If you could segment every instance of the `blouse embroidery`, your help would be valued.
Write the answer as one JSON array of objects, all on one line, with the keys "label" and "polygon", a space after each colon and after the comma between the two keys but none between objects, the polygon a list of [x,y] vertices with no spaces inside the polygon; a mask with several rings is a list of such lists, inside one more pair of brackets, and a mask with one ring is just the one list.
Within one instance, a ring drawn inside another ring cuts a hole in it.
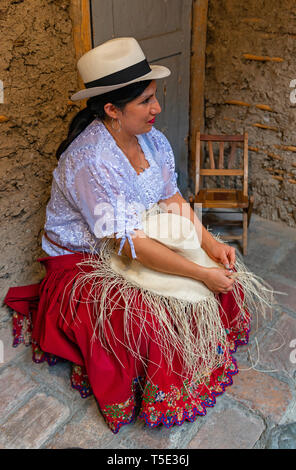
[{"label": "blouse embroidery", "polygon": [[[51,197],[46,209],[46,218],[45,229],[51,239],[61,245],[74,251],[94,252],[98,251],[103,238],[115,236],[121,239],[118,255],[121,253],[124,244],[127,239],[134,259],[136,257],[132,236],[137,229],[142,229],[142,212],[161,200],[166,199],[179,192],[173,152],[168,140],[161,132],[153,127],[149,133],[138,135],[138,141],[150,166],[138,174],[101,121],[95,119],[70,145],[61,156],[53,175]],[[65,250],[55,247],[43,236],[42,248],[50,257],[69,253]]]}]

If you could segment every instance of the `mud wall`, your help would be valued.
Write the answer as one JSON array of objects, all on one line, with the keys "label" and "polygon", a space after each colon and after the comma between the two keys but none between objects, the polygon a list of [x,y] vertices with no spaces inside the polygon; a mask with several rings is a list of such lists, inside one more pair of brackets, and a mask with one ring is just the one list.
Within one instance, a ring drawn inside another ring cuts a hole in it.
[{"label": "mud wall", "polygon": [[[71,94],[79,88],[70,14],[70,0],[2,0],[0,7],[0,78],[4,86],[3,102],[0,88],[0,218],[0,303],[9,286],[36,282],[42,277],[43,271],[36,259],[44,254],[41,248],[41,233],[44,223],[46,205],[50,195],[52,172],[56,164],[55,151],[66,132],[70,120],[79,108],[68,100]],[[208,13],[205,92],[205,132],[237,133],[247,130],[249,134],[250,188],[255,196],[255,212],[269,219],[282,221],[289,226],[296,226],[296,157],[295,105],[290,100],[290,82],[296,78],[295,56],[296,8],[294,0],[283,0],[280,5],[277,1],[250,0],[244,3],[238,0],[210,0]],[[0,305],[0,322],[8,319],[8,311]]]},{"label": "mud wall", "polygon": [[[45,255],[41,248],[41,233],[44,223],[46,205],[50,195],[52,172],[56,164],[55,151],[66,133],[69,121],[78,110],[69,100],[69,96],[78,89],[75,54],[72,35],[72,25],[69,14],[69,0],[1,0],[0,9],[1,52],[0,57],[0,75],[4,88],[4,102],[0,103],[0,211],[1,215],[0,236],[0,306],[8,286],[29,284],[37,281],[43,276],[43,271],[36,259]],[[0,322],[7,319],[7,309],[2,307],[0,317]]]},{"label": "mud wall", "polygon": [[205,85],[205,132],[233,134],[247,131],[249,135],[249,171],[250,191],[254,194],[255,200],[254,211],[264,218],[281,221],[290,226],[296,227],[296,104],[291,102],[290,97],[293,88],[289,86],[296,77],[295,59],[296,55],[296,5],[294,0],[284,0],[280,3],[276,0],[249,0],[245,2],[238,0],[209,0],[208,10]]}]

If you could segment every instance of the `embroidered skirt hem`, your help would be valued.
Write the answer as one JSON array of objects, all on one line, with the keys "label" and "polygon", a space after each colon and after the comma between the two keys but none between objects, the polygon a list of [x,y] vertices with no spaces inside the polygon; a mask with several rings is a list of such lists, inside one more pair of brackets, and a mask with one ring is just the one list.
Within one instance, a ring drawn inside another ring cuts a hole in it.
[{"label": "embroidered skirt hem", "polygon": [[[32,360],[37,363],[46,362],[51,366],[63,361],[72,362],[71,386],[78,391],[83,399],[93,394],[104,418],[111,431],[116,434],[122,426],[131,423],[137,418],[144,421],[151,428],[163,425],[168,428],[174,425],[181,425],[186,421],[192,422],[199,416],[205,416],[207,408],[215,405],[217,396],[221,395],[233,382],[232,377],[239,372],[233,355],[238,346],[247,344],[250,330],[250,315],[246,310],[240,312],[231,293],[220,295],[220,303],[223,308],[222,320],[227,336],[227,347],[220,345],[218,352],[221,356],[221,363],[215,370],[209,371],[202,380],[182,376],[180,359],[176,358],[173,370],[169,368],[160,352],[159,347],[151,336],[142,341],[141,349],[146,361],[140,361],[131,355],[124,345],[123,300],[118,296],[116,309],[112,314],[112,326],[116,337],[110,340],[111,351],[94,338],[93,331],[94,313],[89,305],[83,301],[86,294],[82,292],[74,312],[69,303],[73,283],[79,273],[78,263],[84,258],[79,254],[40,258],[39,261],[46,267],[46,275],[40,283],[27,286],[10,288],[4,301],[12,310],[13,336],[13,346],[23,343],[32,347]],[[139,332],[135,326],[133,332],[135,338],[139,338]],[[112,292],[112,299],[116,299],[116,292]],[[135,292],[135,302],[137,302],[137,292]]]}]

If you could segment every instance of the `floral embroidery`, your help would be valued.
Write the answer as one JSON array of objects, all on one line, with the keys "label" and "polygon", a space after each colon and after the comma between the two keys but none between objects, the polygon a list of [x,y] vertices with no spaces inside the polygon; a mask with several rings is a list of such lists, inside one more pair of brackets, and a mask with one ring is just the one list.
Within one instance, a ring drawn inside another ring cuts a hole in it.
[{"label": "floral embroidery", "polygon": [[158,419],[159,415],[155,408],[156,407],[149,407],[148,410],[150,414],[150,419],[152,422],[156,422]]},{"label": "floral embroidery", "polygon": [[132,394],[125,402],[109,405],[101,409],[101,411],[108,425],[114,434],[118,432],[122,425],[127,424],[133,421],[135,417],[137,407],[140,403],[140,390],[142,386],[144,378],[140,376],[133,380],[131,388]]},{"label": "floral embroidery", "polygon": [[[180,388],[175,385],[171,385],[169,390],[165,391],[161,389],[155,384],[146,379],[144,390],[142,396],[142,403],[139,418],[144,420],[149,427],[153,427],[163,424],[167,427],[171,427],[174,424],[181,424],[186,420],[193,421],[197,415],[206,415],[206,407],[212,407],[216,402],[215,397],[223,393],[226,387],[232,384],[232,376],[238,372],[237,366],[234,358],[230,355],[225,354],[225,362],[216,371],[199,381],[193,381],[185,380]],[[136,399],[135,386],[138,382],[141,386],[145,377],[138,377],[133,381],[132,388],[132,395],[124,402],[110,405],[101,410],[107,422],[113,433],[117,433],[122,425],[128,424],[135,419],[135,414],[136,406],[139,406],[139,400]],[[248,336],[248,329],[240,335],[239,341],[240,345],[243,337],[247,342]],[[234,349],[237,343],[234,339]]]},{"label": "floral embroidery", "polygon": [[157,392],[157,393],[155,397],[155,401],[163,402],[161,401],[163,401],[165,397],[165,393],[161,391]]},{"label": "floral embroidery", "polygon": [[217,353],[219,354],[223,354],[223,350],[221,346],[219,345],[217,348]]},{"label": "floral embroidery", "polygon": [[22,343],[28,346],[31,344],[31,335],[32,329],[31,314],[27,317],[21,314],[14,312],[12,316],[13,330],[13,347],[16,347],[17,345]]},{"label": "floral embroidery", "polygon": [[33,340],[31,341],[32,345],[32,358],[33,362],[38,363],[46,362],[51,366],[55,365],[60,362],[66,362],[66,360],[51,353],[49,353],[42,351],[38,344]]},{"label": "floral embroidery", "polygon": [[[46,361],[50,366],[55,365],[60,362],[67,362],[66,360],[50,353],[44,352],[39,346],[31,337],[32,326],[31,315],[25,316],[16,312],[13,312],[13,347],[16,347],[20,344],[24,344],[27,346],[32,345],[32,360],[36,363],[42,363]],[[71,380],[71,384],[73,388],[79,391],[82,398],[85,398],[89,396],[93,393],[88,380],[88,377],[84,368],[78,365],[74,365],[72,369]]]},{"label": "floral embroidery", "polygon": [[143,397],[143,401],[149,403],[149,402],[154,400],[154,397],[157,391],[157,386],[153,385],[153,384],[149,382],[146,384],[145,393]]},{"label": "floral embroidery", "polygon": [[[162,424],[169,428],[174,424],[181,425],[185,420],[192,421],[199,415],[205,415],[207,407],[215,406],[216,401],[215,397],[223,393],[228,385],[232,385],[232,376],[238,372],[236,362],[232,355],[236,350],[238,345],[248,344],[250,315],[243,314],[241,322],[242,328],[225,328],[228,343],[227,347],[218,346],[217,353],[222,358],[216,370],[210,372],[202,379],[185,380],[179,387],[173,383],[168,390],[163,390],[148,380],[141,376],[134,378],[131,385],[131,395],[123,402],[109,405],[100,410],[112,432],[116,434],[123,425],[130,423],[135,419],[138,410],[140,409],[139,418],[145,421],[149,427],[155,427]],[[14,341],[13,346],[23,343],[27,345],[32,344],[33,361],[38,363],[47,361],[49,365],[53,365],[60,361],[66,361],[52,354],[44,352],[35,341],[31,339],[30,333],[32,328],[30,316],[26,317],[17,313],[13,313],[13,329]],[[85,367],[73,364],[71,379],[72,387],[78,390],[83,398],[89,397],[92,393]]]},{"label": "floral embroidery", "polygon": [[88,378],[85,367],[80,366],[75,364],[72,365],[71,383],[72,387],[80,392],[81,398],[86,398],[93,394],[91,387],[89,383]]},{"label": "floral embroidery", "polygon": [[[180,425],[186,420],[193,421],[197,415],[206,415],[206,408],[214,406],[216,402],[216,397],[224,392],[226,387],[232,384],[232,376],[238,372],[236,362],[231,353],[235,351],[238,344],[247,344],[249,331],[246,322],[244,328],[239,333],[237,329],[227,329],[230,353],[224,352],[221,346],[218,349],[218,354],[224,354],[224,363],[221,363],[217,370],[207,376],[202,380],[191,381],[185,380],[180,388],[175,385],[171,385],[168,391],[161,390],[158,386],[147,380],[146,381],[142,397],[142,404],[138,419],[144,420],[149,427],[153,427],[163,424],[167,427],[171,427],[174,423]],[[118,432],[121,426],[130,422],[135,418],[135,413],[131,412],[133,407],[135,409],[136,401],[133,395],[123,403],[110,406],[103,410],[109,426],[114,433]],[[134,382],[139,380],[142,382],[144,378],[139,376]]]}]

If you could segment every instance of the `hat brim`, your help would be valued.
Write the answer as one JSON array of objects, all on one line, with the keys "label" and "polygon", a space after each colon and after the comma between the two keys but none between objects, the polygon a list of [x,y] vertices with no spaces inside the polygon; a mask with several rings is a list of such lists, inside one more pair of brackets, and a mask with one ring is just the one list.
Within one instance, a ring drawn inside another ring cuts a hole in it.
[{"label": "hat brim", "polygon": [[167,67],[158,65],[150,65],[151,72],[138,78],[128,82],[116,85],[109,86],[95,87],[81,90],[73,95],[71,96],[71,100],[75,101],[88,98],[99,95],[118,89],[122,88],[130,84],[135,83],[140,81],[158,79],[164,78],[170,75],[171,71]]}]

